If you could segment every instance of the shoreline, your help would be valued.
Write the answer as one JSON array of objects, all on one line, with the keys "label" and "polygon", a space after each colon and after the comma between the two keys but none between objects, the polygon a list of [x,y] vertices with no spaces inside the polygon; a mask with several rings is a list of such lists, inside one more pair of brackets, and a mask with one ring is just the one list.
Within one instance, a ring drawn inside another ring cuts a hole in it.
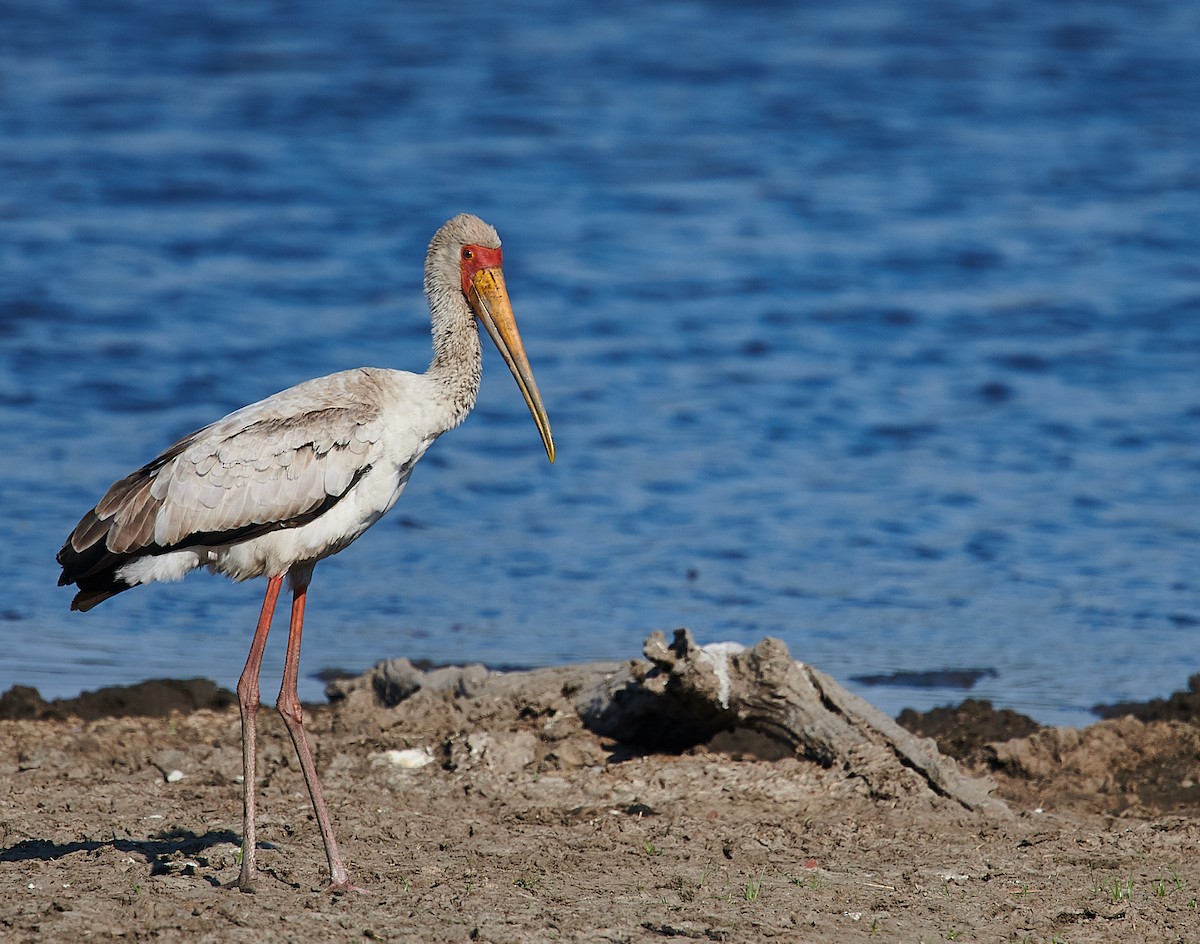
[{"label": "shoreline", "polygon": [[[129,716],[162,717],[172,711],[188,712],[206,708],[219,710],[236,704],[236,693],[205,677],[181,678],[150,678],[136,683],[104,686],[69,697],[43,698],[37,687],[16,683],[0,694],[0,720],[32,720],[75,717],[85,720]],[[1192,721],[1200,719],[1200,672],[1186,679],[1186,686],[1163,697],[1096,705],[1090,710],[1095,717],[1085,725],[1069,726],[1046,724],[1005,705],[996,706],[992,699],[970,696],[970,685],[960,685],[964,695],[960,700],[924,710],[904,706],[894,719],[912,732],[933,736],[952,716],[960,725],[965,720],[957,714],[966,712],[974,721],[1002,734],[1014,730],[1019,736],[1042,728],[1065,727],[1080,730],[1099,722],[1129,716],[1145,721],[1166,720]],[[329,685],[369,675],[371,669],[358,675],[340,670],[321,673],[316,678],[326,684],[326,702],[304,702],[307,709],[318,709],[328,705]],[[850,680],[872,687],[895,689],[898,685],[890,676],[869,682],[861,677]],[[502,674],[535,671],[533,667],[507,666],[482,666],[487,672]],[[422,670],[463,667],[416,659],[412,664]],[[918,674],[933,677],[964,674],[964,670],[933,670]],[[537,668],[569,670],[575,664]],[[990,712],[1001,720],[980,717]]]}]

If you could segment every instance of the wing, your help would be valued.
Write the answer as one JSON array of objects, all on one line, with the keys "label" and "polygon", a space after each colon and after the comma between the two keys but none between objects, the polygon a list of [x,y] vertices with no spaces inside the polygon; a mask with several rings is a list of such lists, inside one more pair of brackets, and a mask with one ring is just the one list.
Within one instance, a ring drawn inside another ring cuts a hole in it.
[{"label": "wing", "polygon": [[134,557],[196,546],[236,543],[277,529],[298,526],[314,519],[342,498],[367,471],[378,454],[384,428],[380,389],[368,371],[350,371],[310,381],[244,408],[180,440],[147,465],[114,484],[74,530],[57,557],[64,570],[59,584],[72,583],[115,568]]}]

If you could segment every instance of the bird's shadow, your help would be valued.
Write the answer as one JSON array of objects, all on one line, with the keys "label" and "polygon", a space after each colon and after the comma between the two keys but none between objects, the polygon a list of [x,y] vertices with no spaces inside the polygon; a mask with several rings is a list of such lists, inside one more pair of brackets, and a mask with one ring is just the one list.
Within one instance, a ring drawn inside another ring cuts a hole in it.
[{"label": "bird's shadow", "polygon": [[[203,853],[214,846],[228,844],[239,845],[240,837],[231,830],[214,830],[201,835],[185,830],[170,830],[144,840],[114,837],[110,840],[84,840],[62,843],[39,839],[28,839],[0,851],[0,862],[17,862],[38,860],[46,862],[59,859],[77,852],[87,852],[107,848],[143,857],[150,866],[151,875],[168,874],[179,871],[179,856],[195,859],[198,866],[208,867],[209,863]],[[205,876],[211,884],[220,885],[214,877]]]}]

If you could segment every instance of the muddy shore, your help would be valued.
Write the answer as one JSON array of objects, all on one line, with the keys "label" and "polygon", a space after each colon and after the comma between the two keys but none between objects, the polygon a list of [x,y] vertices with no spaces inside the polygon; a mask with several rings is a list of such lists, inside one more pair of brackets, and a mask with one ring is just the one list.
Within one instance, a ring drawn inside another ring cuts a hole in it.
[{"label": "muddy shore", "polygon": [[899,718],[906,729],[932,738],[972,775],[991,778],[1009,813],[967,811],[901,773],[885,785],[796,757],[766,760],[726,740],[669,753],[638,750],[587,730],[562,693],[543,683],[493,696],[424,687],[390,707],[362,693],[308,709],[307,723],[352,876],[367,892],[336,896],[322,891],[324,860],[305,789],[284,728],[269,711],[261,722],[260,886],[252,896],[227,886],[237,877],[241,762],[237,709],[230,695],[208,682],[161,682],[48,704],[27,688],[0,695],[0,939],[7,941],[332,941],[644,942],[684,939],[719,941],[1200,941],[1200,676],[1177,695],[1146,705],[1124,705],[1086,729],[1053,729],[979,701]]}]

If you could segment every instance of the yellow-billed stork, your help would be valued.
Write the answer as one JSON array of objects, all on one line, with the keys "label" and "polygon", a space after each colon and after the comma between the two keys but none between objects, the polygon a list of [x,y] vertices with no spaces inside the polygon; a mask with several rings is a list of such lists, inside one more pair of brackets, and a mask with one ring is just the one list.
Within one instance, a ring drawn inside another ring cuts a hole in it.
[{"label": "yellow-billed stork", "polygon": [[158,580],[176,580],[201,567],[237,580],[268,577],[264,603],[238,688],[243,744],[244,790],[243,852],[238,886],[251,891],[255,880],[256,718],[262,655],[283,578],[287,576],[294,597],[283,678],[277,703],[299,758],[327,854],[331,891],[354,889],[340,855],[303,726],[297,683],[306,593],[316,562],[347,547],[391,508],[407,484],[412,468],[436,438],[460,424],[476,402],[481,374],[481,345],[475,320],[482,322],[510,368],[538,428],[551,463],[556,455],[549,422],[516,326],[503,275],[500,239],[493,227],[465,213],[446,222],[430,240],[423,282],[431,313],[434,357],[424,374],[365,367],[313,379],[238,410],[180,440],[143,467],[115,483],[70,534],[56,560],[63,566],[59,584],[78,586],[71,609],[86,610],[131,587]]}]

